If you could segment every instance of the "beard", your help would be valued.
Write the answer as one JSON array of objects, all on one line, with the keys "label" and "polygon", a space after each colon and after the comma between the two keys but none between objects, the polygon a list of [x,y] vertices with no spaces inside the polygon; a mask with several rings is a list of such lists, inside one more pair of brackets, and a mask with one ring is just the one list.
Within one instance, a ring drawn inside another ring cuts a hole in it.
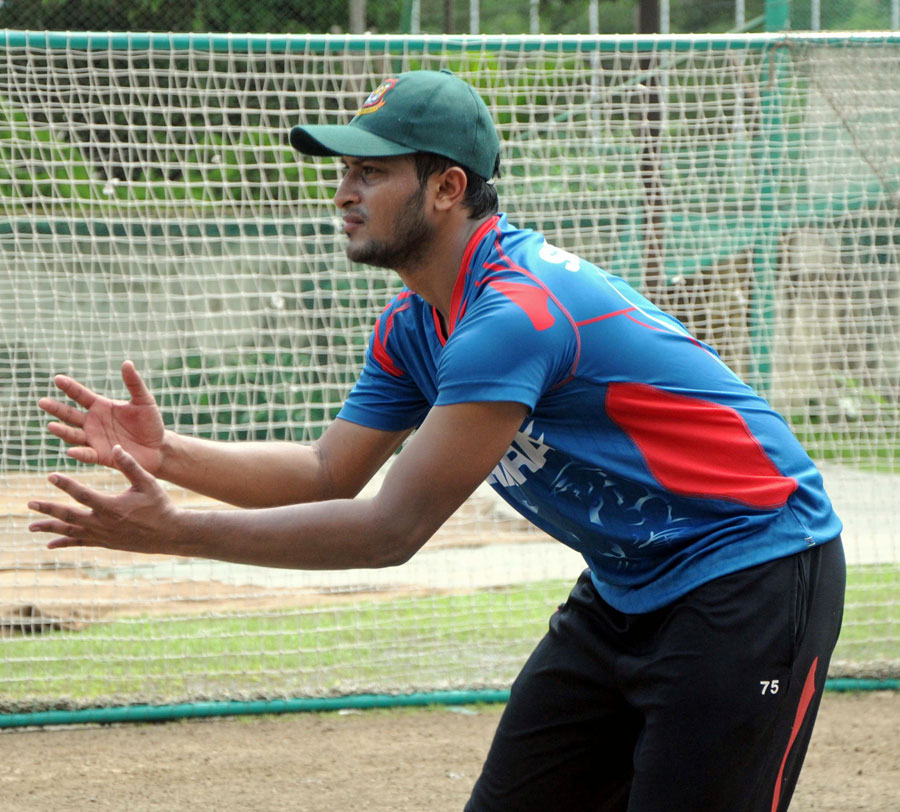
[{"label": "beard", "polygon": [[434,229],[425,219],[423,208],[425,188],[421,186],[404,203],[395,216],[391,229],[394,236],[391,241],[371,239],[358,245],[349,244],[346,250],[347,257],[352,261],[372,266],[394,270],[405,269],[413,269],[428,255]]}]

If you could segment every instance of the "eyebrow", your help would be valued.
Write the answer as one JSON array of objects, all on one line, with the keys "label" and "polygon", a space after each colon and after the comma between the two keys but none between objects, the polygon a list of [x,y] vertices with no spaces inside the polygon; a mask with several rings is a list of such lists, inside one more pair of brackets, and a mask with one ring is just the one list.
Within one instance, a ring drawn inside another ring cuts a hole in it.
[{"label": "eyebrow", "polygon": [[400,157],[398,156],[376,156],[370,157],[348,156],[340,156],[340,163],[345,166],[356,165],[367,163],[374,163],[383,165],[389,162],[392,157]]}]

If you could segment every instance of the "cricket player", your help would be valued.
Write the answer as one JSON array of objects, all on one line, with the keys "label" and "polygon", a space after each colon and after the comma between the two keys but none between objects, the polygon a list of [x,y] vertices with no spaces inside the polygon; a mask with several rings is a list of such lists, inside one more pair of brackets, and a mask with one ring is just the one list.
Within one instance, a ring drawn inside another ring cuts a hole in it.
[{"label": "cricket player", "polygon": [[[131,484],[121,495],[99,492],[62,473],[50,478],[76,505],[33,500],[34,531],[54,534],[50,547],[95,546],[293,568],[386,567],[406,562],[485,479],[526,519],[584,556],[586,568],[516,680],[467,812],[613,810],[640,812],[776,812],[787,809],[806,752],[841,620],[845,579],[841,529],[818,472],[783,420],[706,345],[621,279],[512,223],[498,209],[499,140],[490,114],[476,90],[449,72],[416,71],[389,77],[374,90],[348,125],[294,127],[289,138],[298,152],[340,160],[344,172],[333,201],[342,215],[349,259],[396,272],[404,285],[376,321],[361,374],[336,419],[316,443],[217,443],[166,430],[155,402],[132,362],[121,367],[130,400],[113,401],[62,375],[55,382],[74,404],[45,398],[39,405],[57,419],[49,427],[76,460],[118,468]],[[186,510],[171,503],[159,478],[225,501],[243,510]],[[402,444],[377,495],[364,500],[356,494]]]}]

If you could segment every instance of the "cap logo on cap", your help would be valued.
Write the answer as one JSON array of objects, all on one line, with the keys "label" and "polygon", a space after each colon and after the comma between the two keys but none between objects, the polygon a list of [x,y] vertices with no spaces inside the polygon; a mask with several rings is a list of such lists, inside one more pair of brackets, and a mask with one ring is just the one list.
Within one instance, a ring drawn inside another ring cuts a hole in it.
[{"label": "cap logo on cap", "polygon": [[397,78],[391,78],[382,82],[367,98],[360,109],[357,114],[359,116],[375,112],[385,105],[385,95],[392,89],[397,82]]}]

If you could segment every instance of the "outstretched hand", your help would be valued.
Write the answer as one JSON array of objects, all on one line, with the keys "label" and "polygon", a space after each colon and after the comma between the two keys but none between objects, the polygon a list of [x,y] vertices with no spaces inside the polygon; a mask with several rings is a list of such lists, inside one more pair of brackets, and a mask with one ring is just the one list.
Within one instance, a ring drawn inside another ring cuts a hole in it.
[{"label": "outstretched hand", "polygon": [[175,552],[171,549],[177,509],[157,480],[137,463],[132,456],[116,444],[110,453],[113,465],[125,475],[132,487],[115,496],[101,493],[63,474],[53,474],[48,478],[52,484],[70,496],[83,507],[53,502],[32,500],[28,505],[29,509],[51,517],[30,523],[29,531],[58,534],[47,544],[50,549],[77,546],[92,546],[146,553]]},{"label": "outstretched hand", "polygon": [[117,468],[113,453],[114,445],[119,445],[132,455],[141,467],[153,474],[158,473],[162,462],[162,447],[165,435],[164,423],[155,400],[131,360],[122,364],[122,377],[131,397],[129,402],[113,400],[99,395],[68,376],[58,375],[55,379],[56,386],[82,409],[51,398],[41,398],[38,403],[39,407],[60,421],[48,424],[49,431],[71,446],[66,453],[78,461]]}]

